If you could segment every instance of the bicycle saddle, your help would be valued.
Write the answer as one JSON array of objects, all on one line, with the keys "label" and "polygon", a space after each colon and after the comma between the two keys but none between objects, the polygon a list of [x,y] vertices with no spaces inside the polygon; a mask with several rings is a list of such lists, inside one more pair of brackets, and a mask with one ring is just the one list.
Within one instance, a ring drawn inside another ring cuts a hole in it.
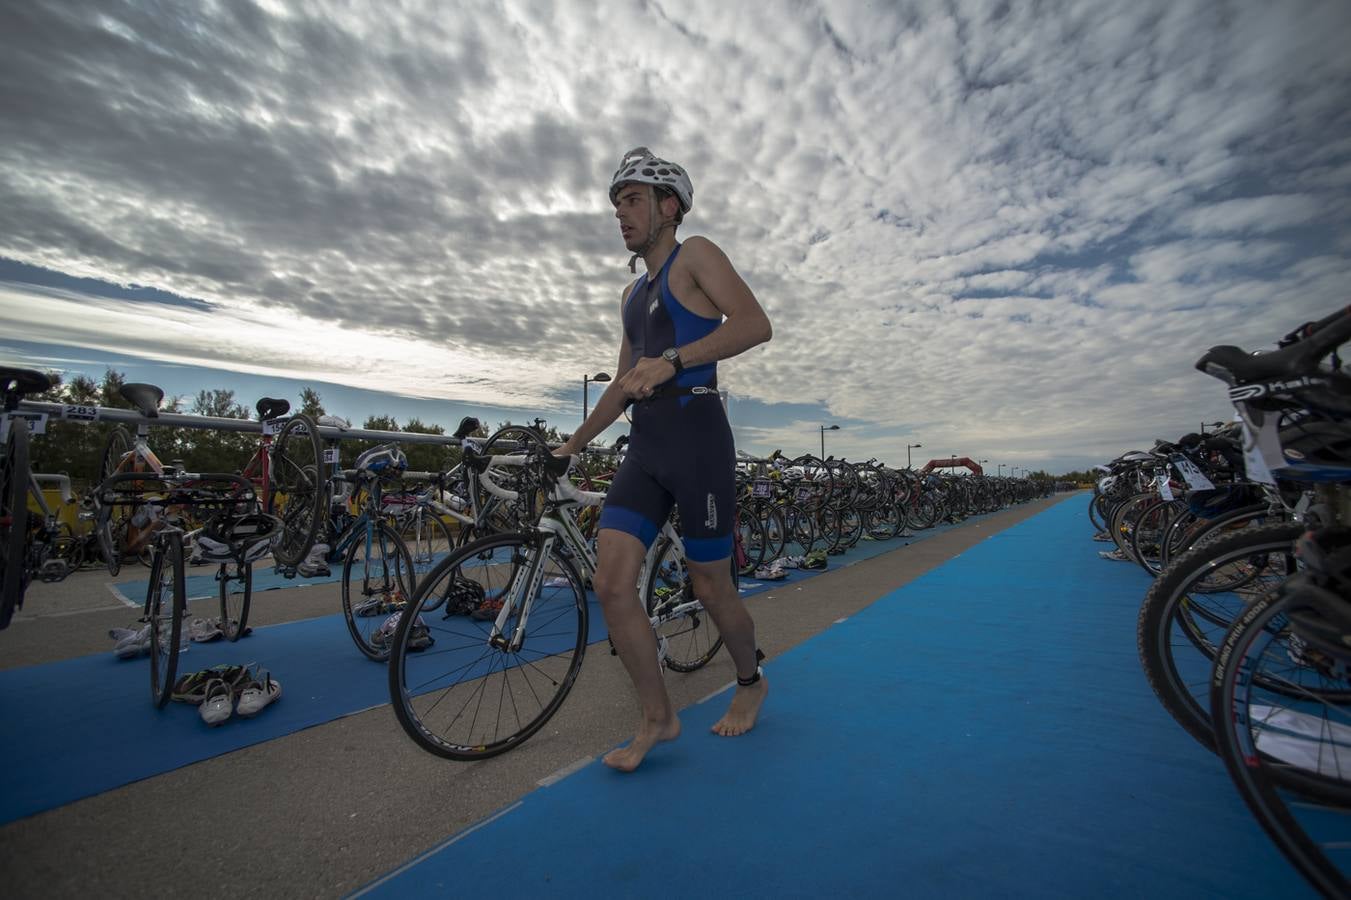
[{"label": "bicycle saddle", "polygon": [[462,440],[480,429],[480,425],[479,419],[472,417],[464,417],[459,424],[453,436],[458,439]]},{"label": "bicycle saddle", "polygon": [[147,418],[158,418],[158,405],[163,400],[164,392],[160,388],[154,385],[145,383],[125,383],[120,388],[120,395],[137,409]]},{"label": "bicycle saddle", "polygon": [[269,398],[264,397],[258,400],[256,406],[260,421],[265,421],[277,418],[286,414],[290,409],[289,400]]},{"label": "bicycle saddle", "polygon": [[6,396],[13,394],[20,396],[39,393],[48,389],[52,386],[52,381],[48,376],[38,371],[18,368],[0,367],[0,383],[3,387],[3,392]]}]

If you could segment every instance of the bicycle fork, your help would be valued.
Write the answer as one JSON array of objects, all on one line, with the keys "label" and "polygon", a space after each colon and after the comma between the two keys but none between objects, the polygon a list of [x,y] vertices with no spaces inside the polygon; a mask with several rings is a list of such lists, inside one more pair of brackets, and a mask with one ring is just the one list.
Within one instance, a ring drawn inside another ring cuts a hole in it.
[{"label": "bicycle fork", "polygon": [[[523,646],[525,634],[533,602],[543,582],[545,565],[558,531],[558,525],[547,519],[543,519],[536,529],[534,546],[530,550],[524,565],[516,566],[513,559],[514,571],[500,610],[492,628],[489,639],[489,645],[504,652],[519,653]],[[503,632],[512,615],[517,610],[516,623],[509,637]]]}]

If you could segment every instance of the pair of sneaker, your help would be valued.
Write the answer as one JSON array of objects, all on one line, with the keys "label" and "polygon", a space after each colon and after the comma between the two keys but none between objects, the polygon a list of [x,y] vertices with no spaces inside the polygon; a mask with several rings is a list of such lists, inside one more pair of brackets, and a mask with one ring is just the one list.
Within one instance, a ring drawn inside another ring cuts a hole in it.
[{"label": "pair of sneaker", "polygon": [[114,628],[109,630],[109,636],[116,642],[113,652],[120,659],[129,659],[148,654],[150,649],[150,624],[146,623],[136,628]]},{"label": "pair of sneaker", "polygon": [[272,678],[268,670],[253,665],[244,668],[243,676],[232,682],[224,678],[211,679],[205,686],[203,698],[198,712],[206,724],[214,727],[224,723],[234,714],[247,718],[254,716],[281,697],[281,684]]},{"label": "pair of sneaker", "polygon": [[[402,615],[402,609],[389,616],[371,636],[370,643],[376,648],[382,650],[389,648],[393,641],[394,635]],[[419,652],[428,648],[435,642],[424,619],[419,615],[417,619],[413,624],[408,640],[408,649],[415,652]]]},{"label": "pair of sneaker", "polygon": [[1133,561],[1133,559],[1118,548],[1111,551],[1099,551],[1100,558],[1116,561]]},{"label": "pair of sneaker", "polygon": [[753,577],[758,580],[765,581],[775,581],[785,579],[787,574],[785,568],[784,562],[778,558],[768,563],[757,567]]},{"label": "pair of sneaker", "polygon": [[332,574],[327,559],[330,548],[327,543],[317,543],[312,548],[306,559],[300,562],[297,567],[297,574],[304,578],[317,577],[327,577]]}]

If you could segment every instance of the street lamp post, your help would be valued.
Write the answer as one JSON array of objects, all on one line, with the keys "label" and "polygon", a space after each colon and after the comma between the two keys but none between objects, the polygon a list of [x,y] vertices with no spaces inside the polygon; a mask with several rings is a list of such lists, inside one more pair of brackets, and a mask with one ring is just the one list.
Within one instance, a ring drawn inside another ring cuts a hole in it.
[{"label": "street lamp post", "polygon": [[[979,465],[983,466],[988,463],[988,459],[982,459],[977,461]],[[983,467],[982,469],[982,475],[983,473]]]},{"label": "street lamp post", "polygon": [[583,375],[583,423],[589,415],[589,400],[588,391],[589,383],[603,383],[611,381],[611,376],[607,373],[601,372],[591,376]]},{"label": "street lamp post", "polygon": [[[1006,464],[997,464],[997,477],[1002,477],[1002,469]],[[1011,473],[1012,476],[1012,470]]]},{"label": "street lamp post", "polygon": [[820,428],[821,454],[821,459],[825,461],[824,440],[824,432],[827,430],[835,431],[840,429],[837,423],[829,426],[821,425]]},{"label": "street lamp post", "polygon": [[922,447],[922,444],[918,443],[912,445],[907,444],[907,469],[911,469],[911,455],[910,453],[911,449],[917,449]]}]

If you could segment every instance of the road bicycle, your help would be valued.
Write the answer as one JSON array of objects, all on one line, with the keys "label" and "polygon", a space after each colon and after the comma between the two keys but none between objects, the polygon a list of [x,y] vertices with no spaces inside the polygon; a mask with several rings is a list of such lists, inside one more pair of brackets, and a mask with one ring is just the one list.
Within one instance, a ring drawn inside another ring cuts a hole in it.
[{"label": "road bicycle", "polygon": [[[146,537],[150,550],[150,577],[141,621],[148,631],[152,703],[159,709],[169,702],[182,643],[182,624],[186,608],[186,557],[194,539],[205,534],[211,539],[207,560],[220,563],[222,629],[231,640],[242,634],[247,613],[252,561],[268,549],[280,532],[280,520],[260,514],[258,500],[249,481],[234,473],[191,473],[166,467],[159,473],[115,472],[91,492],[96,516],[105,518],[108,510],[121,507],[156,524]],[[236,566],[235,578],[245,580],[243,613],[230,619],[230,596],[226,571],[231,562]],[[205,525],[186,528],[186,509]]]},{"label": "road bicycle", "polygon": [[[318,477],[322,472],[322,451],[317,427],[311,417],[298,413],[283,419],[291,407],[285,399],[262,398],[256,404],[261,426],[259,445],[240,473],[251,485],[265,512],[278,515],[283,523],[283,534],[274,547],[274,559],[280,566],[293,566],[303,559],[314,541],[324,499]],[[135,437],[118,425],[109,434],[101,458],[98,479],[99,483],[116,473],[135,471],[163,474],[165,466],[148,444],[150,420],[158,418],[158,407],[164,392],[155,385],[133,383],[120,386],[120,394],[146,419],[138,424]],[[128,510],[111,510],[105,528],[100,530],[100,546],[111,575],[117,575],[126,552],[134,553],[148,564],[148,545],[139,528],[130,524]]]},{"label": "road bicycle", "polygon": [[[548,486],[541,516],[531,530],[490,535],[457,549],[425,576],[397,625],[389,673],[391,700],[402,728],[424,750],[451,760],[477,760],[506,752],[536,733],[560,707],[576,680],[590,639],[590,618],[586,585],[597,569],[593,549],[576,522],[575,511],[600,505],[605,495],[578,489],[566,476],[572,460],[555,458],[543,444],[525,453],[488,459],[466,456],[486,491],[509,501],[519,499],[494,483],[507,466],[534,473],[528,477]],[[680,535],[669,519],[645,556],[637,593],[657,637],[659,658],[664,667],[688,673],[711,661],[723,642],[714,623],[693,591]],[[425,630],[436,640],[430,649],[415,650],[411,638]]]}]

